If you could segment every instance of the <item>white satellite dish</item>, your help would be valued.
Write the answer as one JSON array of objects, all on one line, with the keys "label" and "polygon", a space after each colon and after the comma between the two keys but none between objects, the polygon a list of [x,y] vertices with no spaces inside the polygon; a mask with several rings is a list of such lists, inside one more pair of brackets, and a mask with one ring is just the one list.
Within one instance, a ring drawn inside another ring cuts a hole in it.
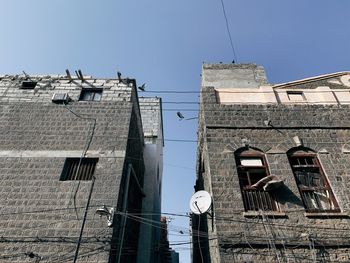
[{"label": "white satellite dish", "polygon": [[190,210],[195,214],[199,215],[207,212],[211,207],[212,199],[210,195],[207,191],[201,190],[202,191],[198,191],[191,197],[190,204]]}]

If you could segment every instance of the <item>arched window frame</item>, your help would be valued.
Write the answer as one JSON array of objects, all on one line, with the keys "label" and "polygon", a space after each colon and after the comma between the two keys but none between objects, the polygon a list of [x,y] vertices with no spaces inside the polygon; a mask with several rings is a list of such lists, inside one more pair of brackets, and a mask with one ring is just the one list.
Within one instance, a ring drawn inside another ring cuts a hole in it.
[{"label": "arched window frame", "polygon": [[273,193],[265,191],[262,189],[257,189],[253,185],[263,178],[270,175],[269,167],[267,161],[265,153],[257,149],[251,148],[239,148],[235,153],[235,158],[239,182],[245,211],[280,211],[279,205]]},{"label": "arched window frame", "polygon": [[292,169],[296,183],[304,205],[306,212],[311,213],[330,213],[341,212],[337,201],[327,177],[316,153],[311,149],[304,147],[298,147],[292,149],[287,152],[288,159]]}]

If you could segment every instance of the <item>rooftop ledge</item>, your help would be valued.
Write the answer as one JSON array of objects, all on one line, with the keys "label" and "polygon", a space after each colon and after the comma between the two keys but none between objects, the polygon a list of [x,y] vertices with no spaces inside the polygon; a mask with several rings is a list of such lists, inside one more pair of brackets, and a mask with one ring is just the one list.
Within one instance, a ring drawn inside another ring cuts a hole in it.
[{"label": "rooftop ledge", "polygon": [[259,211],[246,211],[248,212],[243,212],[243,216],[246,217],[264,217],[262,216],[273,218],[283,218],[287,217],[286,213],[285,212],[271,211],[265,211],[262,213]]}]

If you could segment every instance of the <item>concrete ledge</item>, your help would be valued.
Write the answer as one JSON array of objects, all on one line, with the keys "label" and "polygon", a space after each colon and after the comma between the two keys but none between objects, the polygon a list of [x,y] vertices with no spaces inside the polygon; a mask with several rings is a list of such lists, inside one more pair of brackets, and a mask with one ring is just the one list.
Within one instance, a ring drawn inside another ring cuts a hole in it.
[{"label": "concrete ledge", "polygon": [[283,218],[287,217],[286,213],[282,212],[272,211],[264,211],[263,215],[261,212],[257,211],[249,211],[247,212],[243,212],[243,216],[246,217],[263,217],[263,216],[271,218]]},{"label": "concrete ledge", "polygon": [[312,218],[322,218],[324,219],[331,218],[341,217],[346,218],[350,216],[346,213],[341,213],[343,212],[338,213],[334,212],[330,213],[313,213],[305,212],[304,215],[305,217]]},{"label": "concrete ledge", "polygon": [[[82,154],[82,150],[80,151],[23,151],[17,150],[10,151],[12,150],[6,151],[0,151],[0,158],[8,157],[13,158],[60,158],[75,157],[79,158]],[[125,157],[125,151],[87,151],[86,156],[87,157],[100,157],[121,158]]]}]

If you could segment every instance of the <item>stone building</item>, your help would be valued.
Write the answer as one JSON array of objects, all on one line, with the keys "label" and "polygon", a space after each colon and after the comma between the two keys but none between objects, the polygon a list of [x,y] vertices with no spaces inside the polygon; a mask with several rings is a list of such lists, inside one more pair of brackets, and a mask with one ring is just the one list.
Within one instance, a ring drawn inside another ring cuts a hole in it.
[{"label": "stone building", "polygon": [[160,192],[162,173],[162,136],[161,100],[157,98],[138,98],[135,79],[122,79],[120,75],[115,79],[100,79],[84,76],[79,71],[76,77],[72,77],[67,71],[67,75],[31,76],[26,75],[14,76],[5,75],[0,77],[0,176],[1,183],[0,214],[0,262],[154,262],[144,256],[144,249],[152,250],[151,244],[159,242],[159,235],[153,234],[145,239],[148,230],[143,227],[143,213],[146,208],[148,213],[160,213]]},{"label": "stone building", "polygon": [[169,243],[168,236],[168,222],[166,217],[161,217],[160,222],[161,229],[160,232],[160,241],[159,250],[160,262],[163,263],[179,263],[179,255],[176,251],[171,248]]},{"label": "stone building", "polygon": [[148,193],[143,199],[143,207],[144,215],[142,215],[142,219],[145,223],[141,225],[139,245],[139,254],[138,263],[149,262],[155,263],[160,262],[159,251],[159,245],[161,242],[160,224],[161,216],[161,193],[162,185],[163,163],[163,152],[164,140],[163,135],[161,99],[159,98],[147,98],[141,97],[140,102],[141,116],[143,125],[144,137],[144,153],[143,153],[145,165],[144,186],[144,191]]},{"label": "stone building", "polygon": [[212,206],[210,212],[200,216],[192,215],[193,239],[193,262],[350,262],[350,122],[349,118],[350,100],[350,72],[340,72],[279,84],[269,84],[262,67],[251,64],[229,65],[219,64],[203,64],[202,74],[197,157],[197,177],[195,190],[207,190],[212,195]]}]

